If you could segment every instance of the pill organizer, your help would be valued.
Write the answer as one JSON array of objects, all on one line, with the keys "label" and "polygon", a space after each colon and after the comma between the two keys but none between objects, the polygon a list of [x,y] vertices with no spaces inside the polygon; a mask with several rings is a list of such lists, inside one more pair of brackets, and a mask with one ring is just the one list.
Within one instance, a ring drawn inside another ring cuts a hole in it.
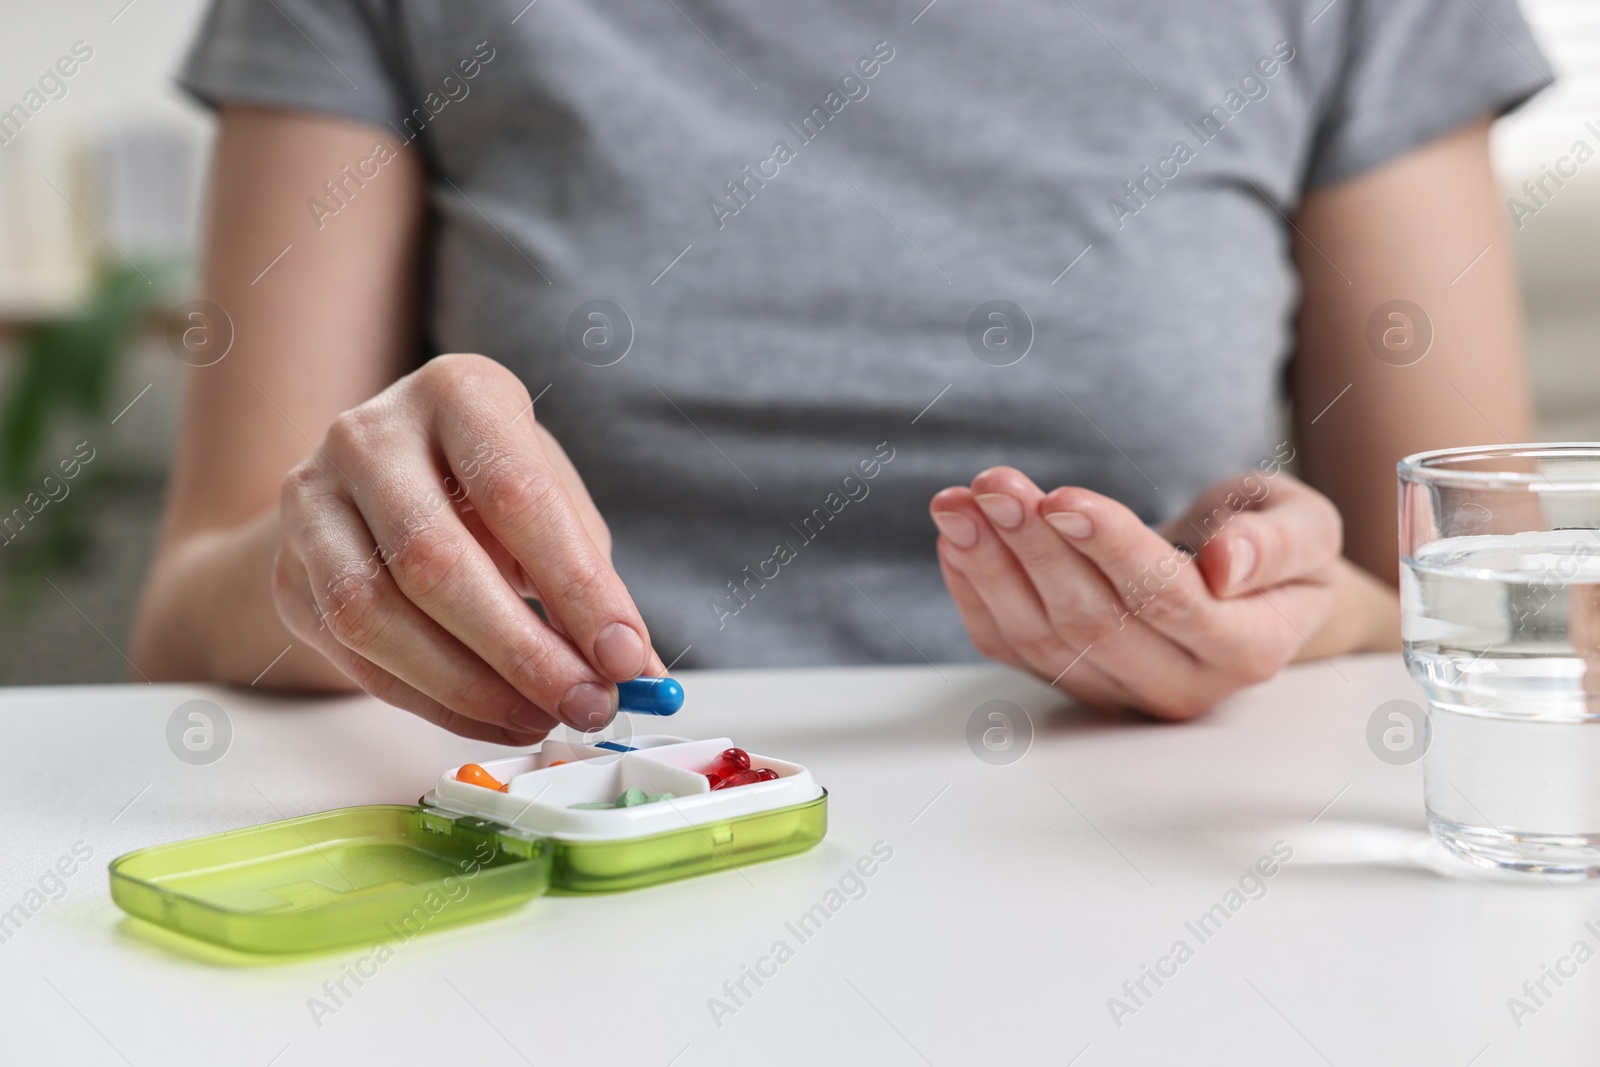
[{"label": "pill organizer", "polygon": [[[630,890],[796,853],[812,847],[825,836],[827,793],[800,764],[750,753],[751,767],[772,769],[775,779],[715,791],[700,771],[734,744],[728,737],[695,741],[665,734],[634,737],[622,752],[550,739],[529,753],[479,764],[507,787],[504,792],[455,779],[458,768],[447,769],[418,805],[381,805],[346,808],[134,851],[110,863],[111,897],[124,911],[174,931],[227,948],[256,953],[302,952],[352,944],[408,940],[423,930],[506,911],[544,893],[575,894]],[[612,801],[630,788],[666,798],[629,807],[573,807]]]}]

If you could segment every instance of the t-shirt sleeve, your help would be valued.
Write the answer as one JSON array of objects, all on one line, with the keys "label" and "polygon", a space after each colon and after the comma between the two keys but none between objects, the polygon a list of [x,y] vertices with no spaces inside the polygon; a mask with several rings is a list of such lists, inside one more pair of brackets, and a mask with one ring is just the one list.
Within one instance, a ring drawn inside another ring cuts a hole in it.
[{"label": "t-shirt sleeve", "polygon": [[1347,45],[1343,65],[1325,105],[1310,157],[1306,185],[1317,186],[1342,181],[1387,162],[1484,114],[1497,116],[1515,108],[1553,81],[1549,64],[1537,46],[1515,0],[1335,0],[1346,7],[1326,10],[1326,17],[1346,19]]},{"label": "t-shirt sleeve", "polygon": [[214,0],[180,71],[177,83],[208,107],[231,103],[314,111],[397,129],[405,114],[392,44],[392,25],[384,16],[380,0]]}]

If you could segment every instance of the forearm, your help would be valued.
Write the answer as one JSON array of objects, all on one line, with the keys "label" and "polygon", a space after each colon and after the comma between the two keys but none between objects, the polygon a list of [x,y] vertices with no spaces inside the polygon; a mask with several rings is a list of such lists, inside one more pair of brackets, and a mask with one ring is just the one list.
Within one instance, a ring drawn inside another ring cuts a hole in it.
[{"label": "forearm", "polygon": [[1291,371],[1300,477],[1334,501],[1344,519],[1344,555],[1393,588],[1398,581],[1395,462],[1413,452],[1478,443],[1524,441],[1533,435],[1528,385],[1523,362],[1519,298],[1512,247],[1489,159],[1487,120],[1466,126],[1363,176],[1309,193],[1302,204],[1295,246],[1303,283],[1298,352]]},{"label": "forearm", "polygon": [[151,570],[135,625],[132,657],[141,675],[150,680],[205,680],[288,689],[349,691],[356,685],[318,652],[293,638],[279,617],[272,598],[271,575],[278,543],[278,511],[273,507],[243,525],[194,533],[163,546]]},{"label": "forearm", "polygon": [[416,150],[402,150],[327,232],[318,234],[305,212],[304,197],[349,160],[370,154],[390,134],[343,120],[286,111],[225,107],[216,144],[203,293],[221,312],[235,342],[222,356],[189,372],[182,426],[177,439],[162,535],[136,620],[133,657],[145,678],[203,679],[301,689],[350,689],[351,683],[306,642],[293,639],[275,610],[271,581],[278,544],[280,483],[340,414],[372,397],[402,373],[415,342],[414,313],[427,178]]},{"label": "forearm", "polygon": [[1338,574],[1334,582],[1335,600],[1327,619],[1300,648],[1292,661],[1299,662],[1350,653],[1396,651],[1401,648],[1399,600],[1394,589],[1348,559],[1342,558],[1337,562]]}]

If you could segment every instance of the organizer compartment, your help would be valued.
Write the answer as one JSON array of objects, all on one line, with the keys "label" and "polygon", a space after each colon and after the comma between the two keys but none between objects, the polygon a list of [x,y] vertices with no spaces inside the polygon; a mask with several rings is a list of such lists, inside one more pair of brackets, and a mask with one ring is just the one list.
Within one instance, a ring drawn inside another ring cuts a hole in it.
[{"label": "organizer compartment", "polygon": [[[653,745],[608,759],[592,758],[554,767],[538,765],[545,753],[513,758],[527,769],[510,778],[506,794],[455,780],[456,767],[444,773],[429,801],[442,809],[474,814],[495,822],[563,840],[588,841],[637,838],[789,807],[814,800],[823,792],[803,766],[751,753],[752,767],[770,767],[781,776],[775,780],[713,791],[701,770],[733,743],[726,737],[693,742],[664,736],[647,738]],[[670,801],[600,811],[572,809],[570,804],[611,800],[627,788],[639,788],[650,794],[668,792],[675,795]],[[509,760],[482,764],[498,780],[507,781],[495,771]]]},{"label": "organizer compartment", "polygon": [[[509,783],[521,775],[549,768],[555,762],[567,763],[592,762],[597,765],[613,763],[626,754],[593,746],[549,738],[535,752],[478,763],[491,775],[502,783]],[[682,745],[683,739],[669,735],[644,735],[630,740],[630,747],[641,751],[664,746]],[[453,780],[458,767],[446,772],[445,777]]]},{"label": "organizer compartment", "polygon": [[[715,762],[720,753],[733,746],[733,742],[726,737],[699,741],[685,742],[661,747],[642,754],[649,760],[700,773]],[[805,770],[800,765],[748,752],[751,769],[768,768],[778,773],[780,777],[792,777],[800,774]]]},{"label": "organizer compartment", "polygon": [[[633,837],[686,825],[684,820],[663,809],[680,799],[709,792],[709,783],[703,775],[643,758],[639,753],[627,753],[615,761],[589,760],[527,771],[512,778],[505,793],[455,780],[453,769],[439,781],[435,794],[440,807],[474,814],[495,822],[541,834],[559,834],[582,837]],[[672,793],[675,799],[628,808],[574,809],[572,804],[614,801],[620,793],[635,787],[649,794]]]}]

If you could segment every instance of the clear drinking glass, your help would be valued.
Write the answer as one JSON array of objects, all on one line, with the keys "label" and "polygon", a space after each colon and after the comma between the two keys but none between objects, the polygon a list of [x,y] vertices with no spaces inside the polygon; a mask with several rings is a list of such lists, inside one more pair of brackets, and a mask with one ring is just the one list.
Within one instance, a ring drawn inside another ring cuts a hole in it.
[{"label": "clear drinking glass", "polygon": [[1454,853],[1481,865],[1548,874],[1600,877],[1600,445],[1574,443],[1455,449],[1417,454],[1399,463],[1402,624],[1408,670],[1426,689],[1430,703],[1424,767],[1427,816],[1434,836]]}]

